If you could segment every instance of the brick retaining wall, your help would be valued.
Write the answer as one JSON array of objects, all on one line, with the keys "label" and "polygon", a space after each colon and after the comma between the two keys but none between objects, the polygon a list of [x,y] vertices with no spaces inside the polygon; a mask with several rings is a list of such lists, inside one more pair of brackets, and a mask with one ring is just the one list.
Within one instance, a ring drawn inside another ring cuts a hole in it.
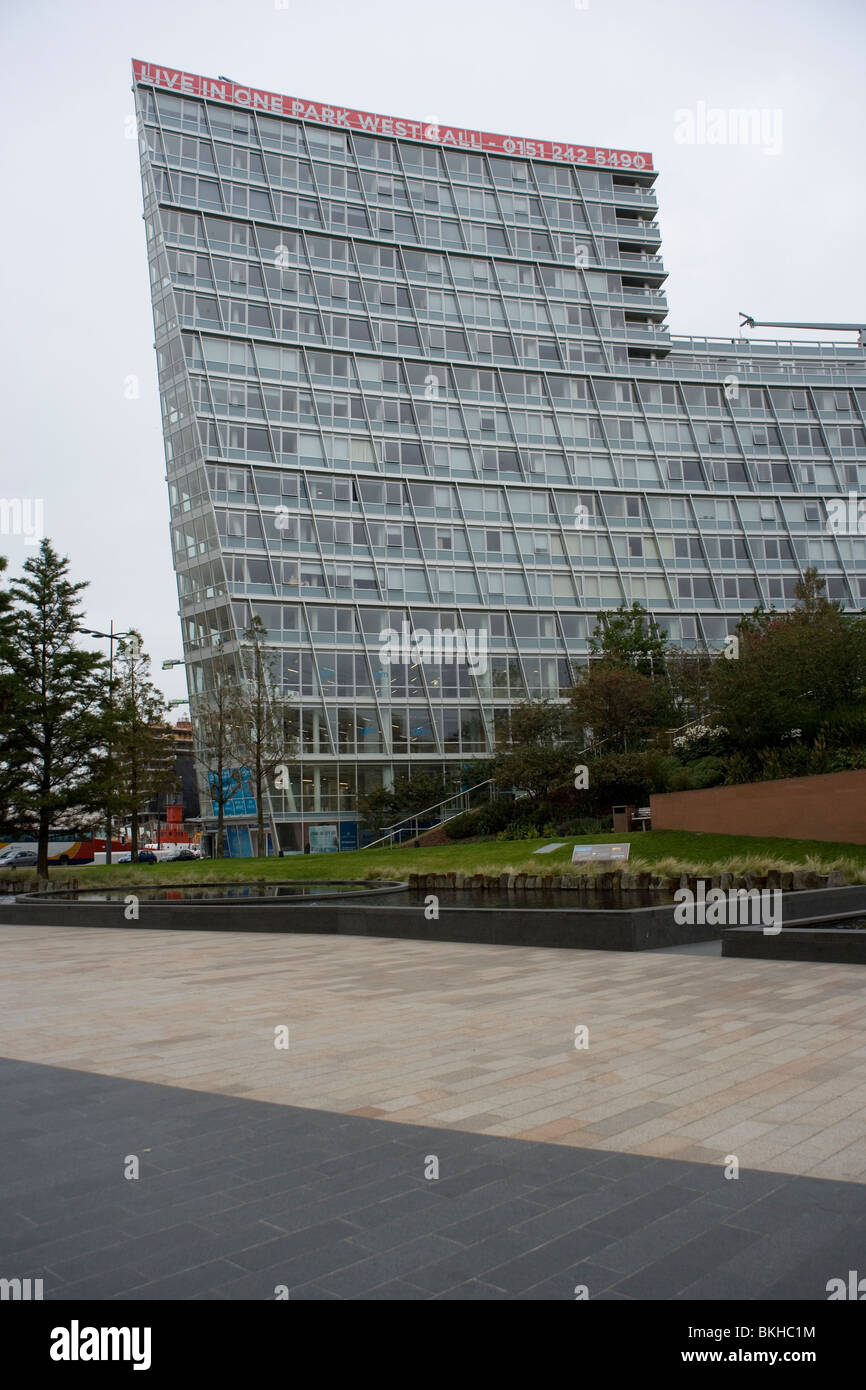
[{"label": "brick retaining wall", "polygon": [[651,799],[652,830],[680,830],[751,836],[766,836],[866,844],[866,769],[830,774],[654,795]]}]

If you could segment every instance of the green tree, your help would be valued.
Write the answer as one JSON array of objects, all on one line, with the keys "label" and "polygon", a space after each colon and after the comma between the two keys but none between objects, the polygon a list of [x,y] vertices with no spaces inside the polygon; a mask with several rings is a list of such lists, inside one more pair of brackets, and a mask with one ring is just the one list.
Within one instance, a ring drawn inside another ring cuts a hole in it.
[{"label": "green tree", "polygon": [[639,752],[607,754],[591,761],[589,767],[589,776],[592,800],[605,813],[613,803],[638,805],[644,804],[652,793],[666,790],[677,767],[675,760],[664,755],[659,749],[651,748]]},{"label": "green tree", "polygon": [[648,677],[663,674],[668,646],[667,634],[659,629],[652,615],[637,601],[628,607],[622,605],[613,611],[600,613],[589,640],[590,654],[612,665],[632,668]]},{"label": "green tree", "polygon": [[16,724],[16,786],[12,794],[12,808],[18,821],[35,829],[38,842],[37,874],[47,876],[50,826],[67,813],[95,809],[99,801],[99,785],[95,770],[95,757],[105,737],[106,663],[101,655],[80,650],[74,644],[81,627],[80,596],[88,585],[69,581],[69,558],[58,556],[47,539],[42,540],[38,554],[25,561],[22,575],[9,586],[13,604],[12,703]]},{"label": "green tree", "polygon": [[140,633],[134,632],[119,643],[114,665],[114,685],[111,716],[111,803],[119,813],[128,815],[131,823],[131,859],[138,859],[140,815],[147,803],[163,792],[175,789],[179,785],[175,769],[175,752],[168,723],[168,711],[164,697],[150,679],[151,658],[142,650]]},{"label": "green tree", "polygon": [[792,739],[813,740],[821,736],[828,743],[837,742],[854,724],[862,730],[866,716],[866,617],[844,613],[840,605],[824,597],[825,580],[813,569],[808,569],[797,586],[795,607],[788,613],[758,610],[738,625],[739,648],[736,660],[717,659],[710,674],[710,694],[717,721],[728,729],[732,744],[746,752],[789,745]]},{"label": "green tree", "polygon": [[[22,751],[18,734],[15,706],[16,690],[14,663],[15,643],[14,639],[15,625],[11,594],[4,586],[0,591],[0,834],[7,835],[15,830],[10,810],[13,791],[19,780],[18,772]],[[0,577],[6,571],[8,561],[0,555]]]},{"label": "green tree", "polygon": [[706,717],[711,707],[710,688],[710,675],[714,662],[714,657],[704,650],[694,652],[670,647],[666,653],[665,672],[670,694],[672,727],[681,728],[687,724]]},{"label": "green tree", "polygon": [[498,787],[505,789],[513,788],[525,792],[534,799],[544,799],[551,789],[571,780],[578,745],[568,721],[568,712],[565,706],[551,701],[531,701],[512,708],[510,720],[510,737],[508,741],[502,740],[492,763],[492,776]]},{"label": "green tree", "polygon": [[358,808],[366,824],[374,828],[383,829],[436,805],[445,800],[459,789],[456,776],[451,770],[429,769],[422,766],[411,773],[395,776],[392,787],[383,787],[358,798]]},{"label": "green tree", "polygon": [[361,794],[358,798],[358,811],[364,823],[373,830],[383,829],[397,820],[390,788],[382,786],[370,792]]},{"label": "green tree", "polygon": [[602,661],[586,668],[580,675],[569,695],[572,717],[576,726],[583,732],[591,731],[593,745],[605,745],[608,752],[627,752],[637,747],[667,725],[669,710],[669,694],[666,682],[652,679],[639,671]]}]

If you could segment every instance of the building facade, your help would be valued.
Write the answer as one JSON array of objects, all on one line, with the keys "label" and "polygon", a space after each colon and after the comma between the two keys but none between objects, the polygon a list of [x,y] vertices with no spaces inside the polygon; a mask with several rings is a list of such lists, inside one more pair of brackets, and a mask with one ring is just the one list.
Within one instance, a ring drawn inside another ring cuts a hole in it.
[{"label": "building facade", "polygon": [[173,790],[160,792],[149,801],[143,818],[144,838],[157,843],[183,843],[192,838],[200,822],[199,778],[194,751],[192,725],[190,719],[182,718],[166,728],[166,736],[171,739],[175,752],[174,771],[178,784]]},{"label": "building facade", "polygon": [[[517,139],[337,109],[135,61],[134,82],[173,540],[192,719],[209,692],[216,660],[226,661],[256,616],[266,629],[273,698],[283,706],[297,751],[266,806],[274,844],[301,850],[315,828],[347,847],[357,842],[357,799],[419,767],[464,770],[492,749],[515,702],[563,694],[586,657],[598,613],[639,601],[682,648],[719,650],[741,615],[760,603],[789,606],[799,574],[813,564],[827,577],[829,595],[856,611],[866,603],[866,562],[856,500],[866,492],[866,358],[860,345],[681,338],[669,334],[651,155]],[[239,853],[252,816],[248,785],[226,809]]]}]

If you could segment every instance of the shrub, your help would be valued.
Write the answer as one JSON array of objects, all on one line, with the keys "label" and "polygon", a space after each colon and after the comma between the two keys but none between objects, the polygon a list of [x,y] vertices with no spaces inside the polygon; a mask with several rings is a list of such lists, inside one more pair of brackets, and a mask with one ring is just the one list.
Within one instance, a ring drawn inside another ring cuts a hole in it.
[{"label": "shrub", "polygon": [[463,813],[446,822],[444,827],[448,840],[458,840],[476,836],[494,836],[500,841],[546,838],[552,839],[565,836],[604,833],[610,830],[610,818],[602,819],[587,815],[569,814],[560,797],[540,802],[529,797],[518,799],[498,798],[477,810]]},{"label": "shrub", "polygon": [[517,825],[499,832],[496,836],[497,841],[503,842],[540,839],[544,837],[536,825],[530,824],[528,825]]},{"label": "shrub", "polygon": [[511,822],[513,815],[513,809],[517,804],[513,799],[501,797],[491,801],[482,806],[478,812],[478,834],[494,834],[506,828]]},{"label": "shrub", "polygon": [[605,821],[592,817],[583,817],[572,823],[570,831],[564,832],[576,835],[582,835],[606,833],[611,829],[611,817]]},{"label": "shrub", "polygon": [[[472,811],[463,813],[446,822],[445,831],[449,839],[459,839],[471,836],[495,835],[531,824],[534,828],[543,820],[548,823],[552,818],[549,807],[528,797],[518,799],[499,797]],[[508,838],[516,838],[509,833]]]},{"label": "shrub", "polygon": [[444,824],[444,830],[448,840],[458,840],[468,838],[483,833],[479,827],[479,812],[465,812],[449,819]]},{"label": "shrub", "polygon": [[643,752],[602,756],[591,762],[589,772],[590,788],[595,802],[602,804],[628,803],[643,804],[651,793],[666,790],[672,776],[679,766],[676,760],[654,749]]},{"label": "shrub", "polygon": [[[576,836],[605,833],[611,830],[611,817],[604,821],[593,816],[579,816],[561,817],[555,823],[555,835],[561,839]],[[544,833],[547,834],[551,827],[547,826]]]},{"label": "shrub", "polygon": [[728,731],[723,725],[696,724],[687,729],[680,735],[674,737],[672,741],[675,754],[686,763],[691,763],[709,756],[716,756],[728,750],[730,742]]},{"label": "shrub", "polygon": [[669,791],[678,791],[698,789],[719,785],[725,780],[726,764],[723,758],[712,756],[707,756],[672,771],[668,787]]},{"label": "shrub", "polygon": [[826,770],[832,772],[853,769],[863,769],[866,765],[866,748],[852,748],[848,749],[837,749],[828,755],[828,766]]},{"label": "shrub", "polygon": [[794,742],[783,745],[764,748],[753,751],[740,751],[729,757],[725,764],[725,781],[727,785],[813,775],[866,767],[866,750],[862,747],[848,747],[828,748],[823,736],[819,735],[811,744]]}]

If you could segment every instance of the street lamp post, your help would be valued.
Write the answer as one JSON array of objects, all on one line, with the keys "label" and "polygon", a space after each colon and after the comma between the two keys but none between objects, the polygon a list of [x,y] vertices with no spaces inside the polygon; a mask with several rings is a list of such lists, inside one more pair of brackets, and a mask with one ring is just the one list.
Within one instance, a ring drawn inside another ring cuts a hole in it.
[{"label": "street lamp post", "polygon": [[[93,638],[101,638],[109,641],[109,712],[113,711],[113,664],[114,642],[134,635],[130,632],[115,632],[113,626],[113,619],[111,619],[109,633],[92,630],[88,635]],[[112,863],[112,816],[110,796],[109,791],[106,802],[106,866]],[[110,743],[108,747],[110,763]]]}]

